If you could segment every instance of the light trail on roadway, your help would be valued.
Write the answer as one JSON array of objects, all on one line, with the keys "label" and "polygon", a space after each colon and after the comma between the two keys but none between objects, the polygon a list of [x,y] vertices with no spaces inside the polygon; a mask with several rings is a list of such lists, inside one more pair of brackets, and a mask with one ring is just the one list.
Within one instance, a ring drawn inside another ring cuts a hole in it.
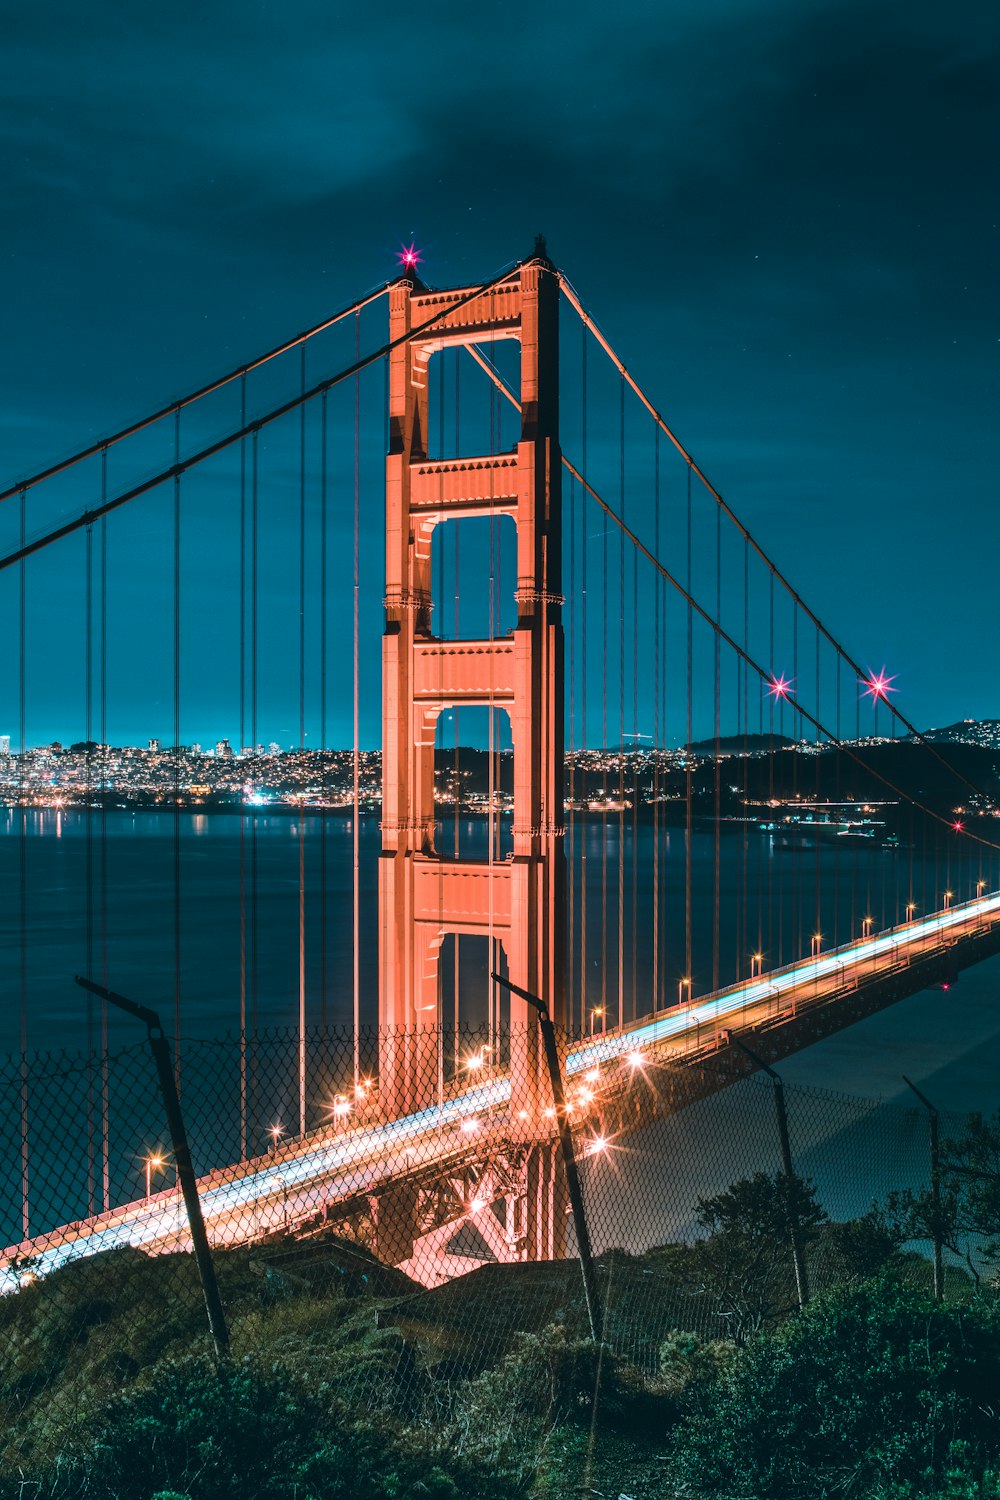
[{"label": "light trail on roadway", "polygon": [[[499,1075],[430,1106],[394,1120],[318,1140],[307,1138],[278,1155],[212,1172],[198,1181],[202,1211],[213,1243],[220,1246],[252,1241],[334,1201],[370,1192],[431,1162],[442,1163],[451,1155],[467,1155],[486,1115],[504,1108],[511,1096],[510,1078]],[[792,964],[613,1032],[600,1034],[575,1045],[566,1056],[566,1072],[571,1077],[632,1054],[669,1045],[680,1054],[700,1044],[706,1027],[714,1036],[728,1024],[772,1015],[785,1002],[816,998],[889,968],[901,958],[938,946],[943,938],[956,937],[1000,918],[1000,892],[995,892]],[[177,1189],[77,1222],[0,1251],[0,1294],[17,1290],[27,1278],[43,1277],[72,1260],[124,1247],[163,1251],[189,1248],[187,1221]]]}]

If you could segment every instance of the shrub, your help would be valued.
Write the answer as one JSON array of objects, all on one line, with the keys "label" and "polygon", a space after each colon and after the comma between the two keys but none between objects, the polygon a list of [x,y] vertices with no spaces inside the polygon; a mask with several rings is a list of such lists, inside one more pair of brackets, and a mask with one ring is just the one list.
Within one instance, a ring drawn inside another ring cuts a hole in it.
[{"label": "shrub", "polygon": [[944,1307],[886,1275],[852,1290],[823,1296],[777,1330],[761,1334],[738,1352],[706,1391],[701,1412],[678,1429],[675,1457],[676,1478],[697,1492],[772,1500],[839,1495],[891,1497],[987,1494],[1000,1449],[1000,1303],[983,1301],[957,1309]]},{"label": "shrub", "polygon": [[[246,1359],[217,1366],[205,1356],[193,1356],[160,1364],[146,1385],[107,1405],[97,1430],[72,1462],[61,1466],[60,1475],[38,1475],[39,1496],[97,1494],[121,1500],[149,1500],[150,1496],[174,1492],[192,1500],[286,1500],[293,1495],[302,1500],[394,1500],[422,1496],[445,1500],[477,1495],[477,1485],[462,1473],[460,1484],[433,1459],[388,1428],[360,1428],[333,1399],[328,1386],[309,1386],[283,1366],[260,1367]],[[493,1496],[504,1493],[493,1484]]]}]

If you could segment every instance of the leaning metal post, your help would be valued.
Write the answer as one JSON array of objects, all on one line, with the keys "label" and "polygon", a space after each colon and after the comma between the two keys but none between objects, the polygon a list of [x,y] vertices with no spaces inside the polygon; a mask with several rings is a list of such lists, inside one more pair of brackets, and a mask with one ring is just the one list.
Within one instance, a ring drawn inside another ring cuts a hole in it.
[{"label": "leaning metal post", "polygon": [[928,1112],[934,1237],[933,1286],[934,1301],[942,1302],[944,1290],[941,1197],[941,1182],[939,1144],[939,1118],[938,1111],[925,1096],[906,1076],[902,1075],[904,1081]]},{"label": "leaning metal post", "polygon": [[790,1146],[783,1082],[778,1073],[760,1058],[731,1031],[728,1035],[729,1043],[740,1049],[752,1062],[769,1076],[772,1082],[784,1176],[788,1184],[788,1226],[796,1284],[797,1299],[800,1309],[810,1300],[806,1265],[800,1236],[791,1203],[791,1194],[794,1175]]},{"label": "leaning metal post", "polygon": [[603,1319],[590,1239],[566,1106],[554,1026],[547,1006],[540,998],[496,973],[492,973],[490,978],[532,1006],[537,1012],[551,1085],[569,1198],[580,1259],[585,1298],[592,1340],[597,1343]]},{"label": "leaning metal post", "polygon": [[150,1047],[156,1067],[170,1135],[178,1179],[182,1189],[194,1251],[203,1290],[209,1325],[219,1358],[229,1354],[229,1333],[216,1279],[175,1080],[171,1050],[156,1012],[81,976],[75,976],[78,985],[143,1022],[146,1026]]}]

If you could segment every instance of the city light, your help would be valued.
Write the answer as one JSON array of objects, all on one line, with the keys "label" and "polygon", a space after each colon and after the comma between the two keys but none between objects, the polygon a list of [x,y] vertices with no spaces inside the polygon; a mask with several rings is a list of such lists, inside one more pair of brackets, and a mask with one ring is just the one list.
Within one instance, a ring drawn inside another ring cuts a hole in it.
[{"label": "city light", "polygon": [[423,258],[421,254],[415,247],[415,242],[411,241],[410,246],[402,245],[398,257],[398,263],[406,270],[415,270]]},{"label": "city light", "polygon": [[768,686],[768,692],[776,699],[784,699],[788,697],[792,689],[793,679],[788,679],[783,675],[780,677],[772,678]]},{"label": "city light", "polygon": [[642,1054],[637,1051],[633,1051],[628,1054],[627,1059],[628,1064],[633,1070],[643,1068],[645,1064],[645,1059]]},{"label": "city light", "polygon": [[592,1156],[601,1154],[607,1151],[609,1143],[605,1137],[601,1136],[596,1136],[588,1144],[586,1151],[587,1155]]}]

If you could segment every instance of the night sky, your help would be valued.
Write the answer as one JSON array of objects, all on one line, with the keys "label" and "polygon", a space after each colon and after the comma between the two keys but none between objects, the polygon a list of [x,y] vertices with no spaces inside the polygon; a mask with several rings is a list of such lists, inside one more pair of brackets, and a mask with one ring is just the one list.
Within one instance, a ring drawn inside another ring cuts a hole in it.
[{"label": "night sky", "polygon": [[[998,484],[1000,13],[994,5],[775,0],[488,9],[451,4],[393,7],[242,3],[130,7],[44,2],[5,11],[2,120],[4,353],[0,369],[0,430],[5,484],[85,444],[280,341],[393,274],[399,245],[415,240],[430,284],[476,282],[530,249],[536,231],[697,459],[813,607],[863,662],[895,672],[901,708],[921,727],[1000,713],[995,674]],[[28,742],[80,732],[63,678],[45,668],[70,628],[55,609],[50,633],[35,625]],[[233,732],[232,718],[192,700],[184,739]],[[139,704],[113,727],[138,741],[170,727]],[[0,731],[16,735],[16,687],[9,660],[0,681]],[[72,590],[55,561],[44,578],[54,602]],[[1,576],[4,639],[10,642],[12,572]],[[262,723],[260,738],[295,739],[294,721]],[[365,505],[366,538],[377,552],[378,507]]]}]

